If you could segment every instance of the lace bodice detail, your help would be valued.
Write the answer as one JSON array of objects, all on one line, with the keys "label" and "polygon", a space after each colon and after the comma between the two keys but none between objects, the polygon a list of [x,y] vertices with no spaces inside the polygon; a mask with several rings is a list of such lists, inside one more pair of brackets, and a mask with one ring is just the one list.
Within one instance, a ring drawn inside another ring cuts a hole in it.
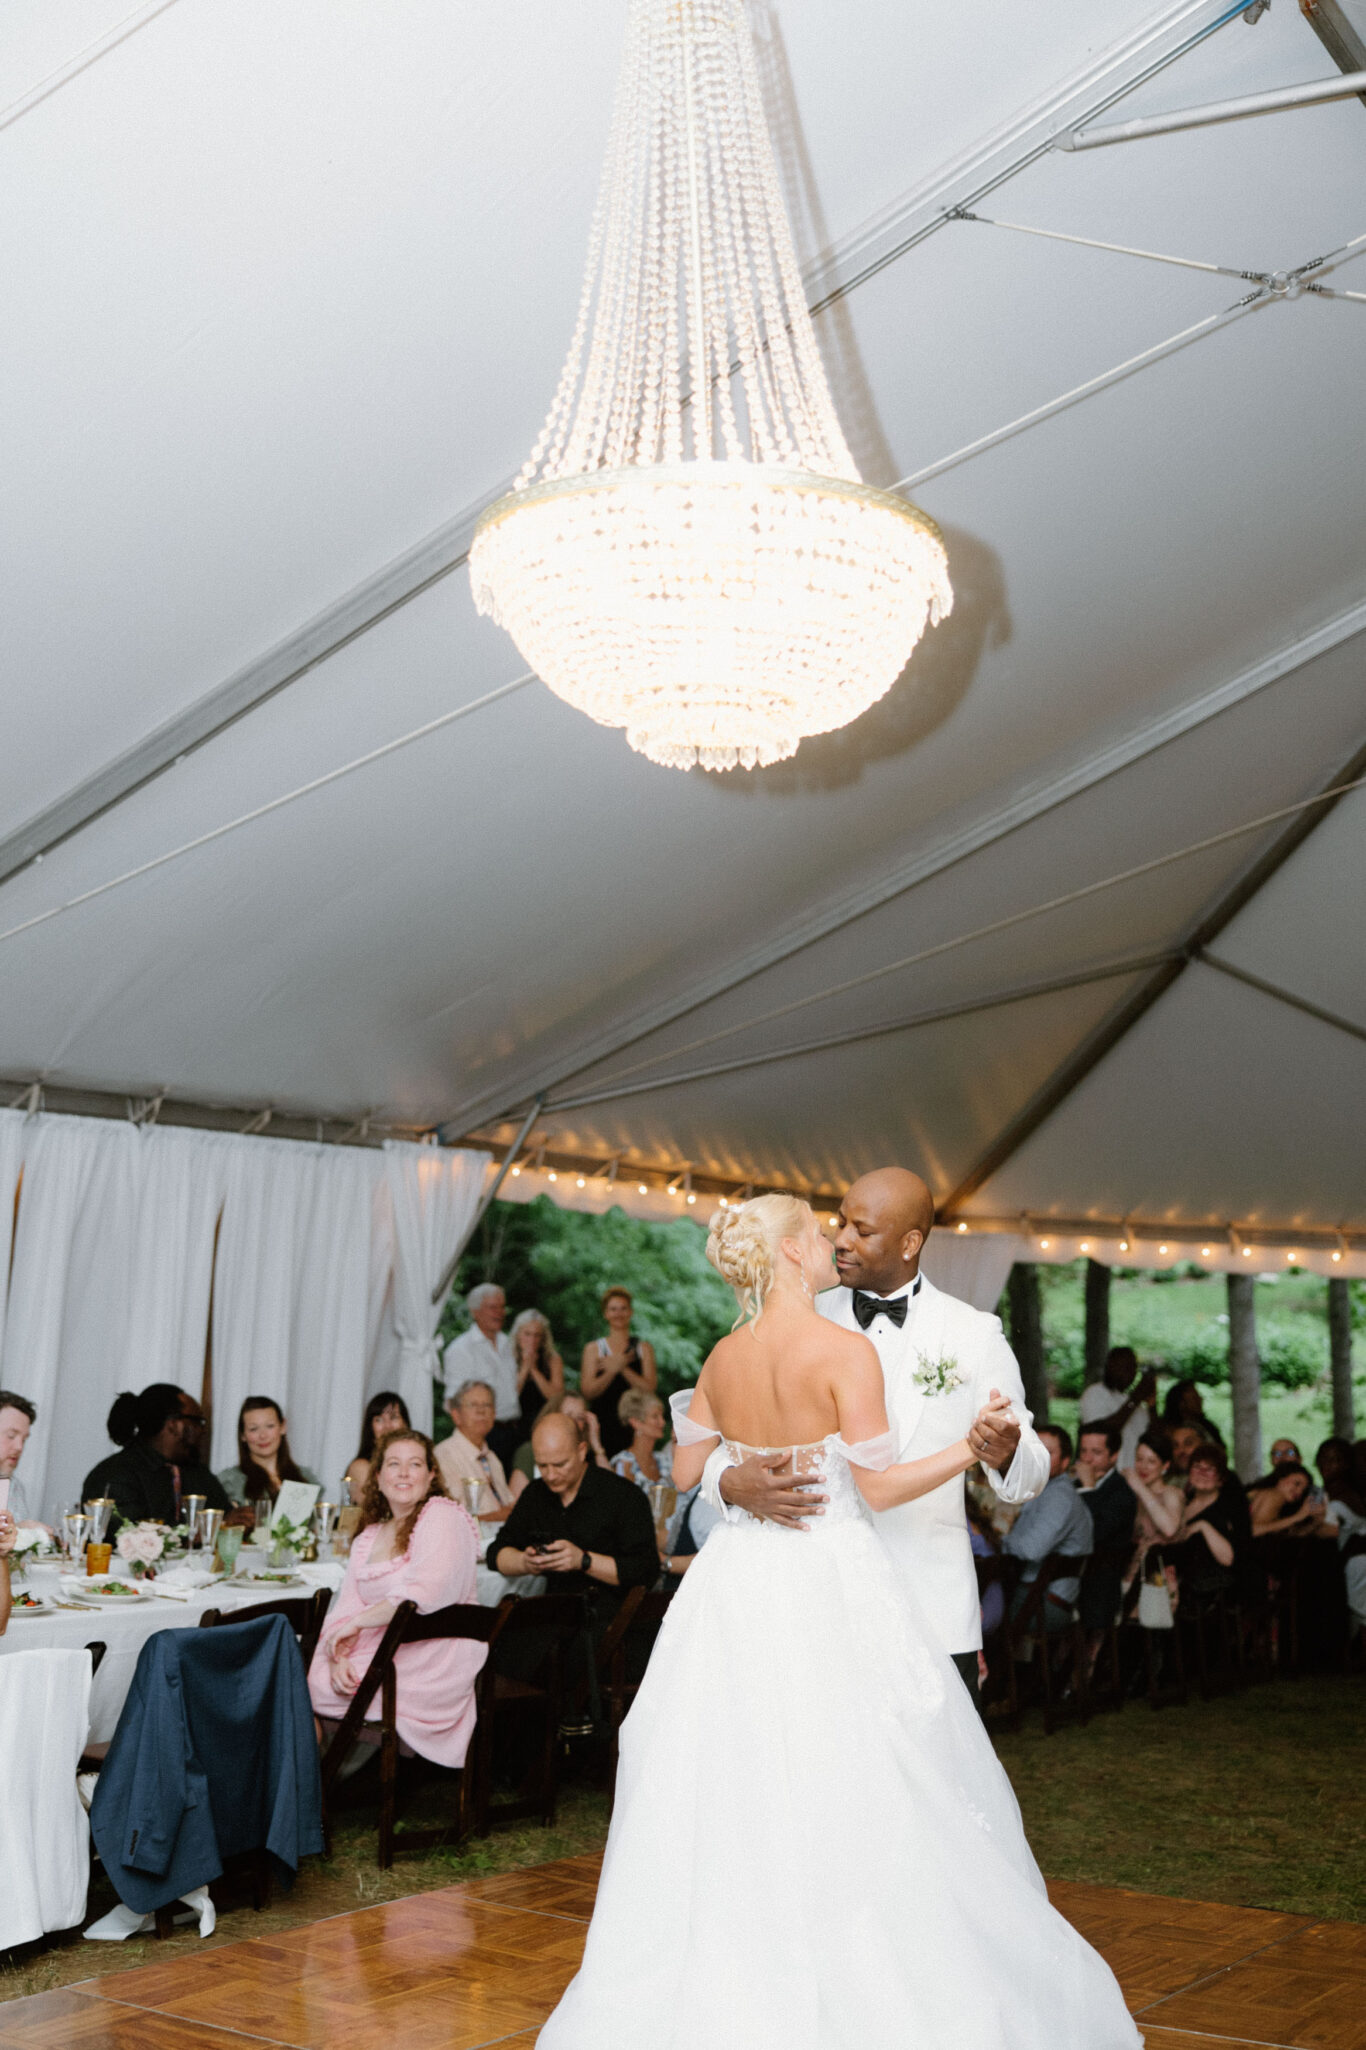
[{"label": "lace bodice detail", "polygon": [[[865,1507],[852,1468],[848,1451],[838,1433],[831,1433],[824,1439],[811,1444],[789,1447],[758,1447],[727,1439],[721,1440],[738,1461],[759,1454],[766,1456],[779,1451],[791,1454],[794,1473],[803,1479],[819,1479],[826,1498],[823,1516],[812,1521],[826,1527],[865,1514]],[[766,1528],[776,1530],[782,1527],[770,1524]],[[745,1516],[745,1523],[758,1521]]]}]

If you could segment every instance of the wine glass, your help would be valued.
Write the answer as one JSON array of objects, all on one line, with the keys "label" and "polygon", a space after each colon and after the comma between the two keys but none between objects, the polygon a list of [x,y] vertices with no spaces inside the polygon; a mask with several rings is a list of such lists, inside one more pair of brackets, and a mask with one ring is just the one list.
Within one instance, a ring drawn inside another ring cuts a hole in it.
[{"label": "wine glass", "polygon": [[91,1522],[90,1516],[81,1508],[63,1514],[64,1539],[70,1563],[74,1568],[83,1562],[85,1547],[89,1537]]}]

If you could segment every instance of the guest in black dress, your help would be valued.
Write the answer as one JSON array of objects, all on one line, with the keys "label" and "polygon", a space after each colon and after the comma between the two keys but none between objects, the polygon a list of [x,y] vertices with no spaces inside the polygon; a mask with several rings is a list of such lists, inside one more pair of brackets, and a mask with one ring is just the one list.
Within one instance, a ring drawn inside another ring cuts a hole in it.
[{"label": "guest in black dress", "polygon": [[565,1391],[565,1372],[563,1360],[556,1349],[550,1325],[542,1312],[533,1308],[522,1311],[511,1326],[510,1338],[516,1367],[518,1396],[520,1404],[520,1443],[529,1443],[532,1430],[546,1403],[558,1400]]},{"label": "guest in black dress", "polygon": [[631,1443],[632,1432],[618,1417],[618,1403],[628,1387],[654,1392],[657,1385],[657,1362],[650,1341],[636,1338],[631,1329],[633,1305],[629,1291],[615,1286],[604,1293],[600,1303],[609,1332],[584,1348],[581,1363],[581,1389],[599,1424],[602,1445],[609,1460]]}]

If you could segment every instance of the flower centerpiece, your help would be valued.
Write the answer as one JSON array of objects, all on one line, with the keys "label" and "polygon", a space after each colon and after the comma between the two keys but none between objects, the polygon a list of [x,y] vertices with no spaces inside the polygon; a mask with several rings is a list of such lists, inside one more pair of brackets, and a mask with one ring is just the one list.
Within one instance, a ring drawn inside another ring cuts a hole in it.
[{"label": "flower centerpiece", "polygon": [[310,1536],[310,1527],[307,1521],[295,1522],[277,1512],[269,1527],[269,1564],[271,1568],[287,1568],[296,1564]]},{"label": "flower centerpiece", "polygon": [[146,1522],[124,1527],[118,1534],[116,1548],[120,1559],[125,1562],[133,1578],[155,1577],[155,1562],[161,1557],[164,1547],[163,1534],[154,1524]]}]

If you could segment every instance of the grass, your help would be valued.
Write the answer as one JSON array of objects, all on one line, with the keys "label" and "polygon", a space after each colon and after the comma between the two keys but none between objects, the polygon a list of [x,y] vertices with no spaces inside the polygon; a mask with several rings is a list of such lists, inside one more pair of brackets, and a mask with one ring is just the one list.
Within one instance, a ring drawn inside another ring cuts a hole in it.
[{"label": "grass", "polygon": [[1366,1829],[1366,1743],[1363,1739],[1363,1683],[1356,1676],[1320,1676],[1255,1687],[1244,1694],[1154,1713],[1142,1702],[1047,1738],[1036,1722],[998,1738],[997,1748],[1019,1796],[1029,1837],[1044,1873],[1051,1878],[1121,1886],[1146,1892],[1366,1922],[1366,1869],[1359,1852]]},{"label": "grass", "polygon": [[[1032,1846],[1047,1877],[1366,1922],[1366,1867],[1358,1851],[1366,1831],[1366,1762],[1361,1678],[1330,1676],[1259,1686],[1242,1695],[1154,1713],[1143,1702],[1048,1738],[1036,1720],[997,1739],[997,1749],[1018,1793]],[[387,1874],[376,1867],[373,1805],[342,1811],[331,1860],[308,1860],[293,1891],[261,1913],[228,1908],[210,1946],[271,1934],[349,1910],[599,1848],[606,1838],[607,1805],[604,1793],[572,1785],[563,1792],[557,1825],[503,1830],[463,1848],[400,1857]],[[74,1941],[28,1949],[0,1968],[0,1999],[14,1998],[205,1948],[191,1930],[158,1945],[150,1938],[109,1945]],[[414,1824],[440,1819],[443,1790],[437,1782],[414,1797]],[[92,1914],[113,1904],[107,1881],[96,1877]]]}]

